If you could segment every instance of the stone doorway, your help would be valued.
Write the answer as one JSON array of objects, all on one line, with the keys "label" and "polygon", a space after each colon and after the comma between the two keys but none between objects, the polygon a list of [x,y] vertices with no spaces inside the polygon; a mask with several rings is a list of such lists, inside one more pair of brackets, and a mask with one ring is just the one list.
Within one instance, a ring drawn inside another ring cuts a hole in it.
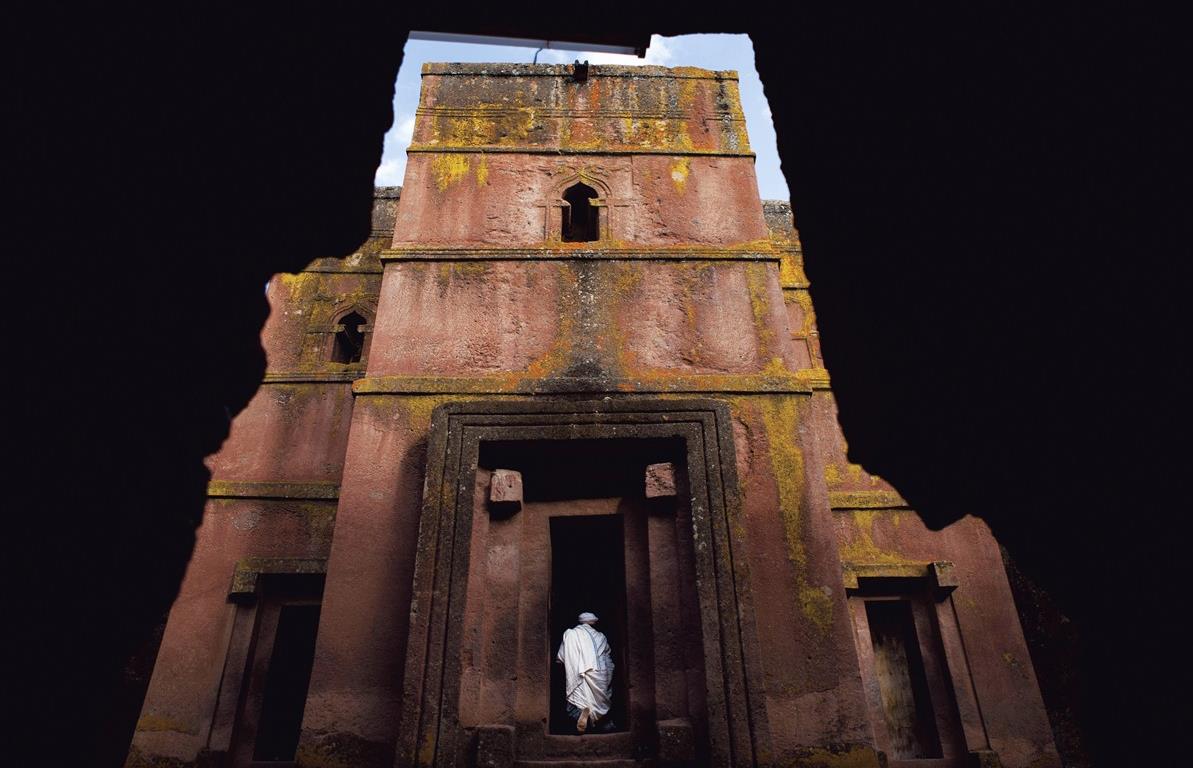
[{"label": "stone doorway", "polygon": [[[729,518],[736,514],[736,481],[727,408],[709,401],[632,401],[589,403],[478,403],[443,406],[436,412],[430,446],[397,763],[405,765],[512,766],[542,768],[598,759],[623,768],[638,765],[750,763],[752,751],[746,684],[749,671],[736,603],[748,593],[748,573],[731,559]],[[561,683],[552,663],[563,628],[574,625],[577,610],[597,611],[614,652],[614,733],[576,735],[562,711]],[[647,467],[670,474],[647,489]]]},{"label": "stone doorway", "polygon": [[[664,465],[683,474],[683,440],[645,437],[481,441],[474,487],[469,571],[461,633],[459,713],[462,728],[511,727],[518,762],[573,759],[638,760],[655,756],[658,721],[681,721],[689,730],[704,729],[703,666],[693,560],[690,509],[674,494],[646,498],[646,467]],[[575,626],[582,610],[599,615],[598,629],[608,637],[615,665],[611,713],[593,731],[580,736],[565,711],[562,667],[553,661],[564,629]],[[509,497],[506,477],[521,489],[520,500]],[[494,502],[493,485],[501,483],[500,500]]]}]

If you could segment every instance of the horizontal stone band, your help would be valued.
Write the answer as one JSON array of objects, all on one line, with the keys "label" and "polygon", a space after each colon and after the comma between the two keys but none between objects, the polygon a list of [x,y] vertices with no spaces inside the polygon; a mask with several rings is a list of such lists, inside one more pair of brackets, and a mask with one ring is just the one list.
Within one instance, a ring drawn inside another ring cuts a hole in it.
[{"label": "horizontal stone band", "polygon": [[427,153],[461,153],[480,154],[495,153],[569,155],[583,155],[588,154],[606,156],[658,155],[677,156],[740,157],[755,158],[755,152],[748,150],[704,150],[684,148],[659,148],[639,147],[622,149],[607,148],[567,148],[544,146],[516,146],[456,144],[451,145],[412,144],[406,150],[408,154]]},{"label": "horizontal stone band", "polygon": [[516,373],[503,376],[468,377],[382,376],[361,378],[352,385],[355,395],[405,394],[553,394],[576,393],[607,394],[632,393],[636,394],[695,393],[740,394],[808,394],[819,388],[817,378],[799,375],[781,376],[754,374],[713,374],[661,377],[656,380],[623,379],[611,380],[572,378],[523,378]]},{"label": "horizontal stone band", "polygon": [[697,248],[683,249],[638,247],[566,248],[538,247],[510,248],[410,246],[386,249],[378,255],[382,262],[398,261],[511,260],[637,260],[660,261],[672,260],[693,261],[780,261],[787,252],[781,247],[749,250],[730,248]]},{"label": "horizontal stone band", "polygon": [[831,508],[837,510],[868,509],[893,509],[908,508],[908,503],[898,493],[891,491],[878,490],[874,491],[859,491],[829,492],[829,499]]},{"label": "horizontal stone band", "polygon": [[208,498],[255,498],[278,499],[327,500],[339,499],[339,484],[332,482],[291,483],[283,482],[231,481],[213,480],[209,482],[207,492]]}]

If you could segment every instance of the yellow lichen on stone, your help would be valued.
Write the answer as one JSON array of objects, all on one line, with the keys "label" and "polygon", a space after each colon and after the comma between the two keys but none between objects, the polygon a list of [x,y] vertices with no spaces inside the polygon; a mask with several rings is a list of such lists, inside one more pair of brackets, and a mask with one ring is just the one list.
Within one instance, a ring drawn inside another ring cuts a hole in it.
[{"label": "yellow lichen on stone", "polygon": [[690,171],[690,161],[686,158],[682,158],[672,163],[670,169],[670,176],[677,191],[682,194],[686,190],[686,185]]},{"label": "yellow lichen on stone", "polygon": [[142,732],[174,732],[193,735],[198,733],[197,727],[188,725],[173,718],[147,713],[141,716],[137,721],[136,730]]},{"label": "yellow lichen on stone", "polygon": [[556,310],[558,322],[555,338],[549,350],[530,363],[523,375],[531,379],[545,379],[562,371],[566,368],[574,337],[575,321],[569,301],[567,286],[578,284],[579,276],[574,265],[566,264],[560,272],[558,278],[560,284]]},{"label": "yellow lichen on stone", "polygon": [[721,80],[725,103],[729,105],[730,116],[732,120],[733,130],[728,136],[724,137],[729,145],[724,148],[741,151],[750,151],[750,146],[745,118],[741,103],[738,80]]},{"label": "yellow lichen on stone", "polygon": [[794,764],[803,768],[879,768],[886,765],[885,761],[880,759],[879,754],[874,748],[863,745],[844,745],[834,748],[814,748],[802,750]]},{"label": "yellow lichen on stone", "polygon": [[758,342],[758,351],[761,356],[772,356],[776,352],[775,335],[771,320],[771,303],[768,289],[770,283],[765,264],[750,263],[746,265],[745,273],[750,301]]},{"label": "yellow lichen on stone", "polygon": [[903,512],[887,510],[856,510],[846,513],[852,525],[854,535],[840,545],[841,562],[857,564],[905,564],[909,561],[898,553],[880,548],[874,541],[874,528],[880,516],[884,519],[891,519],[899,517]]},{"label": "yellow lichen on stone", "polygon": [[488,184],[488,180],[489,170],[486,156],[482,154],[478,163],[476,171],[476,176],[477,186],[484,186]]},{"label": "yellow lichen on stone", "polygon": [[439,191],[446,191],[448,187],[468,174],[470,167],[470,160],[468,155],[461,153],[444,153],[435,155],[431,164]]},{"label": "yellow lichen on stone", "polygon": [[799,599],[802,612],[822,631],[827,631],[831,625],[832,621],[833,606],[831,597],[824,588],[802,583],[799,588]]},{"label": "yellow lichen on stone", "polygon": [[787,396],[760,397],[757,402],[767,437],[768,450],[773,476],[778,488],[780,515],[784,526],[789,559],[794,569],[797,593],[802,612],[823,633],[831,628],[833,609],[831,598],[820,586],[812,584],[807,580],[808,559],[803,537],[803,499],[801,480],[804,476],[804,463],[802,453],[796,443],[799,420],[798,407],[795,399]]}]

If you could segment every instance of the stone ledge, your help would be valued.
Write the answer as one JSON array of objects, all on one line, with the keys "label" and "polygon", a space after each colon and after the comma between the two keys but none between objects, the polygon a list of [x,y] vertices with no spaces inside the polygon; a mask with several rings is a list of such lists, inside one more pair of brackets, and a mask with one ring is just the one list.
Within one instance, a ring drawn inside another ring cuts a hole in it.
[{"label": "stone ledge", "polygon": [[678,157],[683,156],[728,157],[755,158],[755,152],[748,150],[708,150],[669,148],[634,148],[630,149],[600,148],[593,149],[581,148],[566,148],[530,145],[517,147],[477,144],[471,145],[448,145],[412,144],[405,150],[408,154],[431,153],[514,154],[535,155],[539,154],[572,156],[577,155],[624,156],[661,155]]},{"label": "stone ledge", "polygon": [[796,377],[807,384],[813,390],[831,390],[831,380],[829,372],[825,369],[821,368],[813,368],[811,369],[802,369],[796,372]]},{"label": "stone ledge", "polygon": [[830,507],[834,510],[884,509],[910,509],[909,505],[897,492],[880,490],[878,491],[829,491],[829,497]]},{"label": "stone ledge", "polygon": [[[359,265],[350,265],[342,264],[343,260],[334,260],[342,262],[338,264],[332,263],[333,260],[328,259],[317,262],[313,262],[303,269],[301,273],[359,275],[381,275],[384,271],[378,267],[371,267]],[[388,234],[392,237],[392,233]]]},{"label": "stone ledge", "polygon": [[472,246],[455,247],[419,246],[389,248],[380,252],[379,258],[382,263],[394,261],[535,260],[575,260],[724,261],[779,262],[785,253],[791,252],[790,248],[779,245],[753,249],[737,247],[698,247],[678,248],[666,246],[632,246],[607,246],[568,248],[562,247],[530,246],[521,248]]},{"label": "stone ledge", "polygon": [[359,395],[404,394],[556,394],[565,393],[620,394],[705,393],[722,394],[810,394],[814,386],[799,375],[784,376],[739,374],[724,375],[712,374],[667,377],[659,380],[624,379],[620,380],[569,378],[522,378],[518,373],[504,376],[470,377],[379,376],[362,378],[353,383],[353,394]]},{"label": "stone ledge", "polygon": [[261,384],[296,383],[350,383],[363,377],[366,373],[363,368],[354,371],[306,372],[267,372]]},{"label": "stone ledge", "polygon": [[[675,108],[648,110],[643,109],[637,110],[596,105],[585,108],[566,106],[537,106],[533,108],[534,117],[540,119],[568,118],[607,119],[629,119],[641,122],[668,120],[709,121],[739,123],[746,123],[745,118],[728,111],[700,112]],[[451,106],[435,105],[416,108],[416,116],[435,116],[469,118],[488,118],[512,116],[526,116],[530,108],[515,106]],[[503,147],[518,147],[527,145],[498,144]],[[440,146],[432,142],[426,142],[423,146]],[[449,142],[446,146],[461,146]],[[661,147],[650,147],[657,150]]]},{"label": "stone ledge", "polygon": [[905,579],[910,578],[927,579],[937,599],[942,599],[952,593],[960,584],[956,575],[953,562],[940,560],[926,563],[919,562],[897,563],[851,563],[847,562],[842,564],[844,584],[847,590],[858,590],[860,586],[859,579]]},{"label": "stone ledge", "polygon": [[339,483],[325,481],[302,483],[213,480],[208,483],[207,492],[208,498],[247,498],[270,499],[322,500],[334,500],[339,498]]},{"label": "stone ledge", "polygon": [[[423,64],[421,75],[467,76],[482,75],[490,77],[562,77],[571,78],[573,74],[573,64],[479,63],[445,63],[429,62]],[[591,64],[588,78],[607,77],[617,77],[637,79],[650,78],[711,80],[739,80],[739,75],[736,70],[711,70],[695,67],[667,67],[656,65]]]},{"label": "stone ledge", "polygon": [[327,570],[327,558],[297,558],[245,557],[236,564],[231,584],[229,588],[229,599],[242,600],[255,596],[259,577],[263,574],[325,574]]}]

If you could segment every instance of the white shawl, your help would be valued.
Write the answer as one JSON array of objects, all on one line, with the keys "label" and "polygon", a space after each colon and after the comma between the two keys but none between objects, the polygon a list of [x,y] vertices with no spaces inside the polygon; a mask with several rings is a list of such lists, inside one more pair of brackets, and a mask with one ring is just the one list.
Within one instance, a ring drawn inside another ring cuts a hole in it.
[{"label": "white shawl", "polygon": [[604,635],[585,623],[565,631],[556,657],[564,664],[565,672],[567,701],[580,709],[587,709],[597,718],[602,717],[610,710],[613,664],[607,640]]}]

